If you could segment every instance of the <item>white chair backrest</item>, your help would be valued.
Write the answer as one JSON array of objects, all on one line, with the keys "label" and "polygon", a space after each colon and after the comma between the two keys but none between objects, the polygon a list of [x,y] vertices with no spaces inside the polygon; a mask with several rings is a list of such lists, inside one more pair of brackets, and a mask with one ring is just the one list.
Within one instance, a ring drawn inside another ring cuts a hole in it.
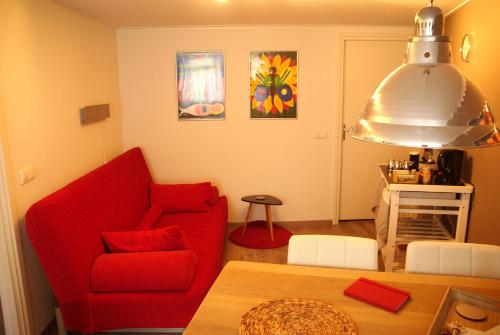
[{"label": "white chair backrest", "polygon": [[451,242],[429,241],[416,241],[408,244],[406,258],[405,272],[410,273],[421,273],[451,275],[467,276],[489,278],[496,278],[500,279],[500,246],[482,244]]},{"label": "white chair backrest", "polygon": [[293,235],[289,241],[288,254],[288,264],[315,266],[333,267],[344,268],[374,270],[378,270],[378,252],[377,243],[374,239],[348,236],[326,235]]}]

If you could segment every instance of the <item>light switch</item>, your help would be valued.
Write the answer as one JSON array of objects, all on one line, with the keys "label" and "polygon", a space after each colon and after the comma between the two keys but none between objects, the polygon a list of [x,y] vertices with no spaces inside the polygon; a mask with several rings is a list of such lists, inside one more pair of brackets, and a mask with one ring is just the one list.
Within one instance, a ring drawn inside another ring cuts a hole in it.
[{"label": "light switch", "polygon": [[314,135],[314,139],[328,139],[328,130],[320,129],[322,130],[316,130]]},{"label": "light switch", "polygon": [[33,166],[28,166],[18,171],[18,175],[20,184],[23,185],[31,181],[35,178],[35,167]]}]

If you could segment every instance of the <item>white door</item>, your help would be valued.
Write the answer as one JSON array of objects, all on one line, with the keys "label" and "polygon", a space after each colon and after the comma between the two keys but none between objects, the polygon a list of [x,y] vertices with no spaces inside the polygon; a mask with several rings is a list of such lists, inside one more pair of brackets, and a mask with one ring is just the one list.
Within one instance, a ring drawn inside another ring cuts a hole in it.
[{"label": "white door", "polygon": [[[354,124],[363,110],[367,101],[381,81],[386,76],[402,63],[407,41],[403,38],[399,40],[349,40],[345,41],[343,85],[343,122],[348,129]],[[371,210],[375,201],[378,182],[380,174],[377,165],[387,163],[390,158],[408,159],[409,148],[402,148],[359,141],[346,136],[342,144],[342,153],[340,181],[340,197],[339,220],[373,219],[374,215]]]}]

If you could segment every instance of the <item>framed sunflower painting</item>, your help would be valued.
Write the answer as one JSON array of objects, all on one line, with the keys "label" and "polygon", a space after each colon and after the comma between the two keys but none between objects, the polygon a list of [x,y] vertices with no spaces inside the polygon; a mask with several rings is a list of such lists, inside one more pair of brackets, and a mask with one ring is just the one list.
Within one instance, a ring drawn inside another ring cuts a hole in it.
[{"label": "framed sunflower painting", "polygon": [[179,120],[212,120],[225,119],[225,89],[224,52],[176,52],[177,78],[177,107]]},{"label": "framed sunflower painting", "polygon": [[264,52],[250,52],[250,106],[252,119],[289,118],[297,118],[297,51],[266,51]]}]

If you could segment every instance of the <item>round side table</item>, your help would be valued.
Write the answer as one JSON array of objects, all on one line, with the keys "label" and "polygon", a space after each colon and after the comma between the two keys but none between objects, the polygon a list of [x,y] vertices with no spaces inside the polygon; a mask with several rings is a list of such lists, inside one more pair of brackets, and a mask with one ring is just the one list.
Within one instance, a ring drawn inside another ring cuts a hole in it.
[{"label": "round side table", "polygon": [[271,240],[274,241],[274,236],[272,220],[271,214],[271,210],[270,206],[275,205],[282,205],[283,203],[281,200],[273,196],[267,195],[252,195],[246,196],[241,198],[241,200],[250,203],[248,208],[246,217],[243,228],[243,235],[245,235],[247,225],[251,215],[254,204],[258,204],[265,205],[266,217],[267,224],[270,232]]}]

